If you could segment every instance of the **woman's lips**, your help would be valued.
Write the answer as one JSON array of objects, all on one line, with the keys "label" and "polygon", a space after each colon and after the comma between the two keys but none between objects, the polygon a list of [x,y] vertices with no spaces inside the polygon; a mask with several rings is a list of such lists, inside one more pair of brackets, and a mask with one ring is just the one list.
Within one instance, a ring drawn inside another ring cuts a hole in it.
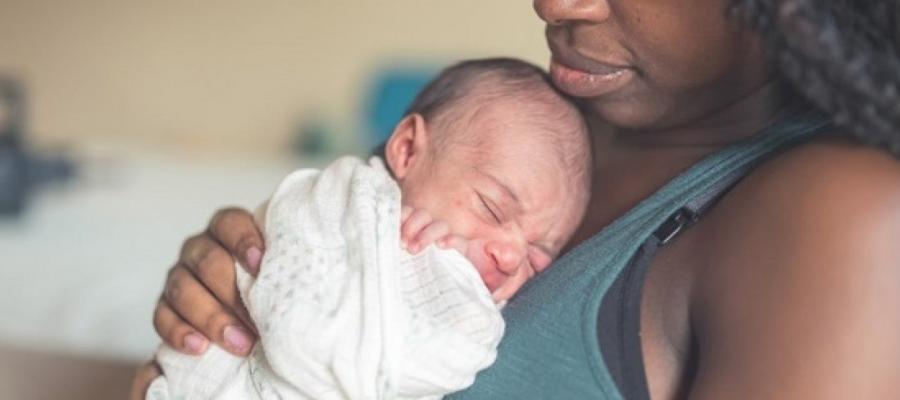
[{"label": "woman's lips", "polygon": [[567,66],[553,59],[550,64],[550,75],[555,85],[564,92],[572,96],[588,98],[600,96],[615,91],[629,82],[635,75],[634,69],[623,67],[604,67],[602,72],[598,70],[591,72]]}]

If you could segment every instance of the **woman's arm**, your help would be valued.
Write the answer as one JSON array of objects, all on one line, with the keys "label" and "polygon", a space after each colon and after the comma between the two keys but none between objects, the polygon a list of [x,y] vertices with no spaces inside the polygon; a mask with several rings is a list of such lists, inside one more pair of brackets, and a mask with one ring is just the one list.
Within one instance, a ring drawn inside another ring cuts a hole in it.
[{"label": "woman's arm", "polygon": [[712,251],[709,264],[703,271],[691,307],[699,351],[699,362],[690,397],[696,399],[814,398],[819,399],[873,398],[900,398],[900,281],[900,163],[877,151],[843,145],[813,145],[774,160],[741,184],[722,208],[709,216],[728,223],[708,248]]}]

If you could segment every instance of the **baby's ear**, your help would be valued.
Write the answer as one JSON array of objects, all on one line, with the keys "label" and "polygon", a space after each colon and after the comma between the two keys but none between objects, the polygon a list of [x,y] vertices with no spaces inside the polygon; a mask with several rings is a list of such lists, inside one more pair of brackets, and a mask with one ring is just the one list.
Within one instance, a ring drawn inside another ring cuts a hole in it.
[{"label": "baby's ear", "polygon": [[385,152],[386,162],[397,179],[401,180],[409,174],[410,170],[422,160],[428,149],[428,133],[424,118],[418,112],[405,116],[397,125],[386,145]]}]

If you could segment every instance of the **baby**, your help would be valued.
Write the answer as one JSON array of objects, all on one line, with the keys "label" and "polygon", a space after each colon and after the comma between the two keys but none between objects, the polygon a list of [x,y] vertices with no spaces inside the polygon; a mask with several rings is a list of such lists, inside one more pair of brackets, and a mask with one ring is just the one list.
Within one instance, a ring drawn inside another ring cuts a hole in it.
[{"label": "baby", "polygon": [[591,161],[585,124],[576,108],[552,88],[545,74],[537,67],[510,58],[467,61],[448,68],[422,91],[385,145],[383,157],[374,157],[368,162],[346,156],[322,170],[300,170],[287,177],[257,215],[266,238],[267,250],[256,280],[237,268],[239,289],[260,334],[260,342],[245,361],[212,345],[203,356],[188,356],[162,346],[156,357],[165,374],[152,383],[147,399],[329,399],[438,398],[471,385],[477,372],[492,363],[504,328],[498,305],[513,296],[526,281],[549,266],[578,227],[589,199]]}]

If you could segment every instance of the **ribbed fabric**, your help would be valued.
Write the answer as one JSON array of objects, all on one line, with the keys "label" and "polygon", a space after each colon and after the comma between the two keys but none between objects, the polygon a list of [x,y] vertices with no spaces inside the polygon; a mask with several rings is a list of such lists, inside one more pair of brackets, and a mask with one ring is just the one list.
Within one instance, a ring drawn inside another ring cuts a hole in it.
[{"label": "ribbed fabric", "polygon": [[597,327],[597,317],[602,299],[612,283],[641,247],[666,220],[684,207],[714,191],[720,191],[723,184],[733,182],[736,174],[747,170],[777,150],[803,140],[828,123],[817,113],[807,113],[787,119],[753,138],[726,148],[706,158],[675,178],[597,234],[562,257],[548,270],[525,286],[503,311],[507,330],[498,350],[498,358],[494,365],[480,373],[472,387],[447,397],[453,399],[618,399],[622,396],[604,362],[597,336],[603,334],[604,327]]}]

